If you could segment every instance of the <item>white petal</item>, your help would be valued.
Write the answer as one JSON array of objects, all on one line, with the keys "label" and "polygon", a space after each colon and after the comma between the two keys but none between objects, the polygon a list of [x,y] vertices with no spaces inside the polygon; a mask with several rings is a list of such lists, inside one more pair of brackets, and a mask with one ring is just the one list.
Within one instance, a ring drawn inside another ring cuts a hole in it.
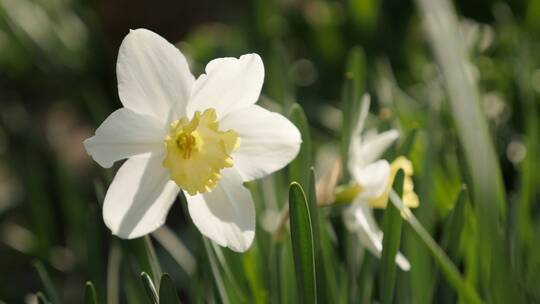
[{"label": "white petal", "polygon": [[300,133],[296,127],[285,117],[277,113],[271,112],[257,105],[252,105],[241,110],[230,113],[221,120],[219,124],[221,130],[227,130],[231,129],[238,133],[240,140],[240,145],[237,151],[232,154],[234,166],[239,172],[243,181],[250,181],[265,176],[282,168],[295,158],[299,151],[301,142],[302,142]]},{"label": "white petal", "polygon": [[369,113],[370,102],[370,98],[369,94],[364,94],[361,105],[360,113],[353,130],[351,134],[348,155],[349,153],[349,157],[348,168],[356,167],[354,168],[360,168],[368,164],[365,162],[361,153],[362,147],[362,133],[367,117]]},{"label": "white petal", "polygon": [[208,193],[191,196],[187,194],[188,208],[191,217],[195,225],[202,234],[214,241],[221,246],[227,247],[237,252],[244,252],[249,248],[254,238],[255,232],[255,211],[253,202],[249,191],[242,185],[242,181],[240,176],[235,169],[229,168],[221,171],[222,178],[219,183],[213,191]]},{"label": "white petal", "polygon": [[188,117],[191,117],[195,111],[203,111],[209,108],[215,108],[219,119],[226,116],[230,112],[235,111],[253,104],[258,100],[264,79],[264,65],[258,54],[247,54],[238,58],[221,58],[213,60],[207,64],[205,71],[207,73],[199,76],[195,83],[188,106]]},{"label": "white petal", "polygon": [[357,183],[361,186],[362,190],[359,195],[358,199],[365,199],[374,198],[379,196],[383,193],[387,186],[388,180],[390,173],[390,167],[389,163],[385,160],[380,160],[374,163],[373,163],[361,168],[349,168],[352,176]]},{"label": "white petal", "polygon": [[141,154],[153,152],[157,152],[163,149],[163,141],[166,134],[166,130],[162,123],[161,123],[151,116],[139,114],[131,110],[125,108],[121,108],[110,114],[102,124],[98,128],[94,136],[85,140],[84,145],[87,152],[95,161],[103,167],[108,168],[112,166],[115,161]]},{"label": "white petal", "polygon": [[351,140],[348,153],[348,161],[347,166],[352,176],[352,171],[353,169],[365,167],[364,166],[368,164],[364,161],[361,148],[361,138],[358,136],[351,138]]},{"label": "white petal", "polygon": [[404,271],[409,271],[411,268],[411,266],[408,260],[401,252],[397,252],[396,259],[396,264]]},{"label": "white petal", "polygon": [[185,116],[185,110],[192,86],[195,80],[189,69],[186,59],[178,49],[160,36],[146,29],[131,30],[124,39],[120,47],[117,63],[117,72],[119,96],[124,106],[137,112],[152,115],[164,121],[168,121],[176,116]]},{"label": "white petal", "polygon": [[162,226],[165,221],[166,216],[178,193],[179,189],[174,182],[169,179],[169,174],[161,165],[163,154],[150,157],[134,157],[127,160],[117,173],[106,194],[103,209],[103,215],[106,226],[116,235],[122,238],[135,238],[149,233]]},{"label": "white petal", "polygon": [[373,216],[371,208],[364,201],[356,197],[354,201],[350,206],[346,208],[343,215],[345,225],[350,231],[354,232],[358,232],[361,228],[365,231],[367,231],[371,238],[376,240],[381,232],[380,231]]},{"label": "white petal", "polygon": [[359,139],[362,133],[365,123],[366,120],[369,113],[370,101],[370,95],[368,94],[364,94],[362,98],[361,108],[360,111],[358,120],[352,133],[352,139]]},{"label": "white petal", "polygon": [[363,140],[360,151],[360,154],[364,162],[367,164],[379,159],[386,150],[399,136],[399,131],[392,129],[379,134],[366,137]]},{"label": "white petal", "polygon": [[[364,246],[376,257],[380,258],[382,253],[382,246],[383,234],[381,230],[379,229],[373,216],[372,210],[367,205],[364,201],[357,199],[351,206],[344,211],[344,221],[347,228],[351,231],[356,233]],[[399,252],[396,256],[396,262],[403,271],[407,271],[410,269],[410,265],[406,258]]]}]

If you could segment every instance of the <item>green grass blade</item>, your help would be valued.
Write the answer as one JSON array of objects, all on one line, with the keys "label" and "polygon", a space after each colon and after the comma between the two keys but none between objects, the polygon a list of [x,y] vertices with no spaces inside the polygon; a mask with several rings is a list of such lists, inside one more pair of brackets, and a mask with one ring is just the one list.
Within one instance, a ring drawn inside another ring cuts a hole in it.
[{"label": "green grass blade", "polygon": [[316,178],[313,166],[310,170],[310,180],[308,196],[308,203],[312,227],[314,251],[314,259],[317,282],[316,280],[317,288],[317,298],[320,301],[324,301],[328,298],[327,293],[328,287],[328,283],[324,274],[323,254],[321,246],[320,227],[324,220],[319,216],[319,208],[317,207],[316,184]]},{"label": "green grass blade", "polygon": [[[122,278],[121,290],[124,297],[120,297],[121,301],[125,296],[126,303],[133,304],[145,304],[152,303],[148,298],[144,284],[141,279],[140,275],[137,274],[133,268],[126,264],[127,267],[122,267],[122,274],[121,278]],[[120,301],[115,303],[121,303]]]},{"label": "green grass blade", "polygon": [[132,260],[139,268],[137,272],[144,272],[148,274],[152,278],[154,283],[157,284],[161,275],[161,269],[154,250],[150,237],[148,235],[141,238],[136,239],[132,240],[123,240],[121,241],[124,246],[124,254],[132,258]]},{"label": "green grass blade", "polygon": [[307,198],[312,227],[314,248],[315,254],[315,261],[317,265],[317,256],[320,249],[320,243],[319,220],[319,211],[317,206],[316,187],[316,180],[315,171],[312,166],[309,171],[310,175],[309,176],[309,190]]},{"label": "green grass blade", "polygon": [[289,211],[292,243],[297,284],[298,293],[299,299],[301,303],[316,303],[316,282],[314,258],[314,248],[312,227],[308,204],[304,193],[301,187],[298,183],[293,182],[290,187],[289,196]]},{"label": "green grass blade", "polygon": [[221,247],[214,242],[211,242],[212,249],[218,263],[223,274],[224,274],[223,278],[228,291],[229,291],[229,298],[235,296],[234,302],[245,302],[247,297],[245,294],[245,290],[239,286],[245,285],[246,282],[241,282],[245,284],[240,284],[238,278],[241,276],[245,276],[245,274],[242,270],[241,260],[239,258],[240,254],[229,251],[223,251]]},{"label": "green grass blade", "polygon": [[[348,161],[348,153],[351,136],[358,117],[358,110],[362,96],[365,91],[365,79],[366,71],[365,55],[361,47],[354,47],[350,52],[345,68],[344,82],[342,90],[342,96],[341,107],[343,115],[341,146],[341,151],[342,161],[345,169]],[[343,176],[345,180],[347,180],[348,170],[343,170]]]},{"label": "green grass blade", "polygon": [[182,269],[190,276],[194,274],[196,270],[197,264],[196,260],[192,253],[190,252],[184,243],[170,228],[164,226],[159,229],[153,232],[152,235],[158,242],[171,256],[176,262],[181,269]]},{"label": "green grass blade", "polygon": [[164,273],[161,278],[160,280],[159,291],[159,296],[160,304],[178,304],[180,303],[174,282],[168,274]]},{"label": "green grass blade", "polygon": [[101,209],[98,210],[98,204],[90,204],[87,210],[86,221],[86,245],[89,277],[88,277],[95,289],[98,301],[105,304],[106,280],[106,261],[104,260],[103,235],[101,232],[103,227],[101,216]]},{"label": "green grass blade", "polygon": [[251,295],[253,300],[252,303],[256,304],[260,304],[269,303],[269,299],[268,295],[269,291],[264,287],[264,281],[269,278],[264,275],[260,275],[266,272],[265,271],[259,247],[257,245],[259,244],[253,244],[250,250],[249,250],[242,255],[242,270],[246,277],[247,283],[251,291]]},{"label": "green grass blade", "polygon": [[399,153],[398,156],[400,155],[409,156],[413,148],[417,138],[418,132],[419,131],[417,128],[413,129],[406,135],[405,139],[401,145],[399,149]]},{"label": "green grass blade", "polygon": [[278,265],[280,298],[279,303],[298,303],[300,295],[297,291],[297,277],[296,279],[297,274],[293,271],[295,268],[294,256],[292,242],[281,242],[277,248],[279,251]]},{"label": "green grass blade", "polygon": [[464,186],[458,195],[454,207],[450,213],[444,229],[443,235],[441,241],[441,247],[451,258],[455,258],[458,255],[459,243],[463,229],[465,225],[465,211],[467,203],[468,197],[468,192],[466,187]]},{"label": "green grass blade", "polygon": [[203,241],[205,250],[209,261],[212,274],[215,283],[222,302],[226,304],[230,303],[226,288],[220,271],[215,257],[210,244],[209,243],[210,241],[203,237]]},{"label": "green grass blade", "polygon": [[86,282],[85,286],[84,295],[84,303],[87,304],[96,304],[98,303],[96,293],[94,286],[92,282]]},{"label": "green grass blade", "polygon": [[471,179],[469,187],[472,192],[471,198],[474,203],[476,216],[478,223],[478,236],[477,253],[480,257],[479,262],[482,287],[488,293],[495,303],[507,303],[513,301],[522,302],[523,293],[519,291],[519,286],[509,266],[507,249],[505,245],[506,239],[503,228],[506,219],[505,202],[506,201],[501,172],[486,120],[482,111],[479,91],[474,80],[470,75],[470,63],[468,59],[468,51],[463,42],[462,32],[459,26],[459,22],[452,4],[446,0],[416,0],[423,16],[425,28],[439,63],[450,102],[450,107]]},{"label": "green grass blade", "polygon": [[482,303],[481,299],[478,295],[475,289],[464,280],[456,266],[452,262],[445,253],[432,238],[422,225],[410,211],[409,209],[404,208],[400,197],[394,192],[390,192],[390,199],[395,207],[396,206],[406,217],[406,221],[415,234],[420,240],[422,244],[426,246],[449,283],[456,291],[459,294],[465,299],[466,303]]},{"label": "green grass blade", "polygon": [[[381,258],[381,278],[380,293],[381,303],[386,304],[392,303],[394,294],[396,275],[396,255],[399,249],[402,226],[402,219],[399,210],[392,204],[388,204],[384,214],[383,223],[383,246]],[[401,169],[397,174],[394,183],[394,188],[398,191],[398,195],[401,197],[403,187],[404,173]]]},{"label": "green grass blade", "polygon": [[372,296],[374,291],[375,281],[374,279],[376,270],[376,261],[374,256],[365,253],[364,257],[359,275],[358,276],[358,289],[357,293],[358,299],[358,303],[364,303],[366,304],[371,303]]},{"label": "green grass blade", "polygon": [[34,268],[35,268],[48,296],[52,301],[54,303],[61,303],[60,299],[56,290],[49,275],[44,266],[42,262],[36,259],[33,263]]},{"label": "green grass blade", "polygon": [[[269,53],[268,51],[268,61],[265,61],[265,65],[268,67],[266,75],[265,86],[265,90],[269,97],[281,104],[284,108],[288,108],[294,100],[295,90],[293,83],[290,78],[289,70],[290,64],[286,51],[286,48],[276,40],[272,42]],[[258,1],[267,3],[269,1]]]},{"label": "green grass blade", "polygon": [[117,241],[113,240],[109,253],[107,269],[107,303],[119,303],[119,290],[120,270],[120,266],[122,258],[122,252]]},{"label": "green grass blade", "polygon": [[142,282],[146,292],[147,298],[148,296],[149,303],[156,304],[160,303],[159,302],[159,298],[152,280],[148,274],[144,272],[142,272],[140,276]]},{"label": "green grass blade", "polygon": [[[467,201],[468,199],[467,190],[464,185],[462,189],[458,194],[456,201],[452,210],[447,217],[444,228],[442,237],[440,242],[440,246],[443,251],[446,252],[450,259],[456,264],[460,263],[459,251],[462,235],[465,225]],[[456,300],[450,286],[446,282],[439,279],[439,273],[437,272],[434,276],[432,282],[433,289],[437,288],[439,296],[444,298],[449,303],[456,301]]]},{"label": "green grass blade", "polygon": [[289,166],[290,180],[298,182],[302,187],[304,189],[309,189],[309,174],[312,163],[312,153],[311,155],[312,148],[309,127],[305,114],[300,105],[296,104],[293,104],[290,110],[289,119],[296,125],[300,132],[302,137],[302,144],[299,152],[296,158],[291,162]]}]

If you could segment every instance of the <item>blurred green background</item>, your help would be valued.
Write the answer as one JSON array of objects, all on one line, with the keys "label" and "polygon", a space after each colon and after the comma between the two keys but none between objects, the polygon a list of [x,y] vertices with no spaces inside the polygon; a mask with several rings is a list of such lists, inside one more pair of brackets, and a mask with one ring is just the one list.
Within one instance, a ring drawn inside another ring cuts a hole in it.
[{"label": "blurred green background", "polygon": [[[140,260],[133,251],[151,248],[147,241],[122,242],[112,237],[102,222],[100,203],[115,170],[103,170],[87,156],[82,145],[109,113],[121,106],[116,89],[115,64],[119,44],[130,29],[144,27],[154,31],[177,45],[186,55],[196,76],[210,59],[259,52],[265,64],[266,75],[261,104],[284,113],[294,101],[302,105],[312,130],[314,165],[323,174],[330,157],[338,153],[345,116],[341,111],[348,79],[353,78],[360,91],[372,94],[373,126],[398,128],[403,135],[418,130],[410,157],[415,167],[415,184],[422,206],[414,212],[435,240],[443,241],[447,221],[463,183],[468,183],[464,157],[450,104],[444,77],[448,77],[437,63],[429,36],[429,22],[424,22],[420,2],[393,0],[256,0],[252,1],[96,0],[0,0],[0,300],[9,303],[33,303],[35,292],[55,290],[58,302],[81,303],[85,281],[93,280],[100,301],[109,300],[116,266],[119,302],[135,303],[139,282]],[[530,303],[540,302],[540,115],[540,0],[495,1],[491,0],[453,1],[458,18],[461,41],[472,64],[466,67],[470,82],[478,91],[477,101],[488,125],[505,191],[501,216],[491,218],[502,231],[504,255],[521,300]],[[200,238],[183,213],[181,199],[170,211],[166,229],[153,242],[162,270],[172,275],[183,302],[226,302],[207,295],[217,291]],[[405,229],[401,249],[412,263],[413,271],[398,275],[395,303],[456,303],[456,296],[441,280],[427,251]],[[333,294],[340,302],[372,302],[379,298],[375,290],[366,296],[366,286],[352,288],[364,274],[374,281],[376,262],[368,258],[358,262],[350,258],[350,238],[340,221],[339,210],[326,210],[325,216],[335,239],[331,248],[338,291]],[[277,299],[271,278],[264,278],[267,245],[259,245],[243,257],[226,251],[222,257],[234,270],[223,270],[232,289],[249,290],[241,302],[293,302],[281,286]],[[486,302],[502,302],[490,293],[490,283],[485,284],[475,244],[481,244],[471,202],[467,207],[455,246],[443,248]],[[263,228],[257,230],[258,242],[272,242]],[[265,211],[258,208],[258,223],[264,223]],[[351,52],[361,57],[351,67]],[[272,179],[257,183],[262,191]],[[284,255],[279,264],[291,257]]]}]

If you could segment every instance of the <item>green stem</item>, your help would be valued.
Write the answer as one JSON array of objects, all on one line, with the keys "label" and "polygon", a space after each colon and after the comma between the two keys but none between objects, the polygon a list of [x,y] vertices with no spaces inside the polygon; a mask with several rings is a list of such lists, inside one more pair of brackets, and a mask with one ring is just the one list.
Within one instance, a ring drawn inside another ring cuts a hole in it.
[{"label": "green stem", "polygon": [[456,267],[442,249],[438,245],[429,234],[408,208],[406,208],[398,195],[393,190],[390,194],[390,200],[401,212],[402,216],[432,255],[435,261],[450,284],[457,292],[465,298],[467,303],[483,303],[481,299],[474,288],[467,284]]}]

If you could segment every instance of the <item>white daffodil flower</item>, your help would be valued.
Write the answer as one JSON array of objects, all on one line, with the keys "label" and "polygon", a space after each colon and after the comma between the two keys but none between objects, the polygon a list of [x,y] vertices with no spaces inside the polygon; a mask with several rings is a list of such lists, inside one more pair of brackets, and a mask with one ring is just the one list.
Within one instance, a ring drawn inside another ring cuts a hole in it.
[{"label": "white daffodil flower", "polygon": [[205,73],[196,78],[191,74],[186,59],[178,49],[160,36],[146,29],[130,31],[121,44],[117,62],[117,72],[119,96],[123,106],[111,114],[96,131],[95,135],[84,142],[85,148],[97,163],[104,167],[111,167],[115,161],[127,158],[115,176],[106,194],[103,209],[104,222],[112,233],[122,238],[134,238],[150,233],[164,224],[167,213],[180,190],[185,192],[190,216],[201,233],[218,244],[239,252],[247,250],[253,241],[255,232],[255,211],[251,195],[242,183],[259,178],[282,168],[297,156],[302,139],[297,128],[282,115],[268,111],[256,105],[264,80],[264,65],[258,54],[249,54],[236,58],[221,58],[210,61],[206,66]]},{"label": "white daffodil flower", "polygon": [[[418,200],[413,191],[412,178],[412,166],[409,161],[402,157],[398,158],[391,165],[385,160],[379,159],[387,148],[400,136],[397,130],[390,130],[379,134],[374,129],[361,134],[369,111],[370,99],[366,94],[363,99],[359,118],[352,135],[349,152],[348,169],[353,180],[357,193],[353,202],[345,211],[343,215],[346,227],[351,231],[357,234],[360,240],[373,255],[381,257],[383,233],[378,226],[374,218],[372,208],[385,208],[388,200],[388,195],[391,189],[393,180],[398,170],[402,168],[405,172],[404,188],[405,202],[409,202],[409,208],[418,206]],[[401,269],[405,271],[411,269],[408,260],[399,252],[396,257],[396,262]]]}]

